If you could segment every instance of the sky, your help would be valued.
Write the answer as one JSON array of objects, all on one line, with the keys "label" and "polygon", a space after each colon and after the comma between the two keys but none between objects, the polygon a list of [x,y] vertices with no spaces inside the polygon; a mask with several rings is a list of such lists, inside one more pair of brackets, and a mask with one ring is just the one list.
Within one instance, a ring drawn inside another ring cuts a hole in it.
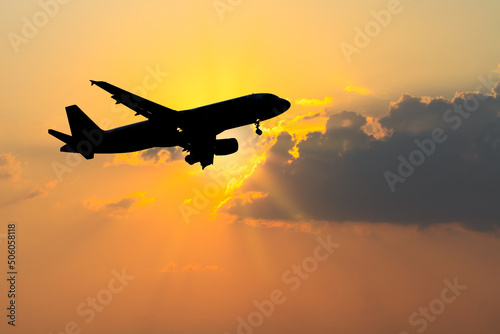
[{"label": "sky", "polygon": [[[458,333],[498,333],[500,218],[500,83],[500,2],[491,0],[386,0],[332,1],[316,0],[112,1],[25,0],[0,3],[2,96],[0,135],[0,216],[2,333],[298,333]],[[104,130],[144,120],[122,105],[115,105],[109,94],[88,82],[100,79],[175,110],[184,110],[252,93],[273,93],[292,102],[288,112],[262,123],[263,136],[257,136],[252,125],[224,132],[217,138],[237,138],[240,150],[231,156],[215,157],[214,166],[187,165],[180,148],[157,148],[128,154],[98,155],[92,160],[60,152],[61,142],[47,134],[48,128],[69,133],[64,107],[76,104]],[[8,238],[13,225],[16,237],[15,298],[9,297]],[[15,326],[9,323],[9,304],[15,300]]]}]

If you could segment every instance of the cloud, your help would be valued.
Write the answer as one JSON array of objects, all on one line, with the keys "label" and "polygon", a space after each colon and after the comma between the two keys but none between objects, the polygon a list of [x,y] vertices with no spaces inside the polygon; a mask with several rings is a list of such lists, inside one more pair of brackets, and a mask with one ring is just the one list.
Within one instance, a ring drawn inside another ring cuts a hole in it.
[{"label": "cloud", "polygon": [[139,192],[135,193],[132,193],[121,198],[113,200],[102,200],[98,199],[94,196],[83,201],[83,206],[88,209],[92,211],[99,212],[105,212],[109,216],[123,217],[124,213],[133,207],[143,207],[148,204],[152,203],[156,199],[152,198],[146,198],[147,192]]},{"label": "cloud", "polygon": [[163,162],[164,163],[183,159],[182,150],[180,147],[173,147],[165,148],[157,147],[141,152],[140,156],[146,161],[151,161],[157,164]]},{"label": "cloud", "polygon": [[60,182],[56,179],[53,180],[48,182],[44,185],[48,188],[51,188],[57,186],[59,183]]},{"label": "cloud", "polygon": [[1,206],[15,204],[24,201],[48,196],[48,192],[47,189],[57,185],[57,180],[52,181],[47,183],[43,186],[38,186],[34,184],[29,179],[25,179],[20,176],[21,172],[21,164],[12,153],[7,153],[5,154],[0,154],[0,181],[4,181],[9,183],[8,191],[4,191],[2,199],[3,199]]},{"label": "cloud", "polygon": [[201,267],[201,266],[193,262],[192,262],[182,268],[182,271],[189,272],[200,271]]},{"label": "cloud", "polygon": [[122,154],[118,154],[114,155],[113,160],[104,164],[104,167],[116,166],[120,165],[141,166],[161,166],[171,162],[183,159],[182,149],[179,147],[170,147],[168,148],[156,147],[145,151]]},{"label": "cloud", "polygon": [[161,271],[162,272],[172,273],[175,272],[178,265],[177,262],[173,261],[169,262]]},{"label": "cloud", "polygon": [[342,90],[349,93],[352,92],[362,95],[369,95],[373,92],[371,90],[365,87],[354,85],[348,85],[347,87]]},{"label": "cloud", "polygon": [[5,205],[8,205],[26,201],[27,200],[44,197],[48,196],[48,192],[42,188],[41,187],[37,187],[33,189],[28,191],[24,194],[19,196],[5,203]]},{"label": "cloud", "polygon": [[332,104],[333,100],[333,97],[326,97],[322,100],[316,99],[307,99],[305,98],[296,100],[295,103],[296,104],[304,106],[320,106]]},{"label": "cloud", "polygon": [[20,164],[11,153],[6,153],[4,154],[0,154],[0,180],[3,179],[17,179],[19,175],[20,171]]},{"label": "cloud", "polygon": [[[500,168],[500,85],[496,84],[492,96],[476,93],[459,93],[451,101],[441,98],[417,98],[404,93],[399,100],[391,104],[389,115],[378,120],[386,135],[377,137],[365,130],[369,119],[354,112],[344,112],[333,115],[328,120],[325,133],[315,132],[298,144],[299,158],[295,159],[288,153],[295,144],[293,137],[286,133],[280,134],[265,162],[241,187],[239,191],[263,193],[267,196],[244,203],[236,199],[228,201],[222,209],[243,219],[255,219],[302,221],[310,219],[335,222],[353,221],[370,222],[384,222],[425,226],[442,223],[462,223],[466,228],[476,230],[490,230],[500,227],[500,191],[500,179],[498,175]],[[398,177],[397,181],[388,176],[388,172]]]},{"label": "cloud", "polygon": [[43,189],[39,187],[30,191],[19,200],[24,200],[31,199],[39,197],[44,197],[48,195],[48,192]]},{"label": "cloud", "polygon": [[316,233],[319,231],[313,231],[313,224],[306,222],[295,223],[284,221],[254,220],[256,219],[245,219],[242,221],[245,225],[267,229],[275,229],[288,230],[296,232],[307,233]]}]

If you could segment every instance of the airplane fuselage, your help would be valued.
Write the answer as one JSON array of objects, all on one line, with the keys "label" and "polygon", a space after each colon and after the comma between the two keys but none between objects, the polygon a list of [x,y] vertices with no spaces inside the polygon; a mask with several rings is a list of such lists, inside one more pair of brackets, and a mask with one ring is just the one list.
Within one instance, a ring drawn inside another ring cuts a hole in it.
[{"label": "airplane fuselage", "polygon": [[104,136],[101,144],[97,147],[94,153],[102,153],[106,154],[134,152],[154,147],[164,147],[181,146],[186,141],[186,137],[205,133],[204,129],[209,129],[217,135],[226,130],[248,125],[274,117],[284,112],[288,101],[280,99],[272,94],[253,94],[201,107],[178,112],[177,119],[175,123],[168,119],[163,122],[148,120],[104,131]]}]

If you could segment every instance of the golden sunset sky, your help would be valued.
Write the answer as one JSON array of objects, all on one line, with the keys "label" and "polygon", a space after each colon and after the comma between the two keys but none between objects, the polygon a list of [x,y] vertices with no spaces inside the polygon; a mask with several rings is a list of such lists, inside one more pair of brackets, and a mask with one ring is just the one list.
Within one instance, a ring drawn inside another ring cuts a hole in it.
[{"label": "golden sunset sky", "polygon": [[[16,327],[8,325],[8,282],[2,278],[0,300],[2,312],[1,333],[330,333],[351,334],[500,333],[499,309],[500,125],[500,2],[492,0],[389,0],[329,1],[321,0],[99,1],[25,0],[0,3],[2,21],[0,155],[1,269],[7,278],[7,225],[17,224],[17,268]],[[214,164],[202,171],[199,164],[188,166],[180,149],[157,148],[129,154],[98,155],[92,160],[59,152],[62,143],[47,134],[48,128],[70,133],[64,107],[76,104],[104,130],[144,120],[122,105],[116,106],[108,93],[89,83],[90,79],[105,81],[173,109],[184,110],[253,93],[273,93],[292,102],[291,110],[262,124],[264,135],[256,136],[253,125],[224,132],[218,138],[237,138],[241,149],[233,155],[215,158]]]}]

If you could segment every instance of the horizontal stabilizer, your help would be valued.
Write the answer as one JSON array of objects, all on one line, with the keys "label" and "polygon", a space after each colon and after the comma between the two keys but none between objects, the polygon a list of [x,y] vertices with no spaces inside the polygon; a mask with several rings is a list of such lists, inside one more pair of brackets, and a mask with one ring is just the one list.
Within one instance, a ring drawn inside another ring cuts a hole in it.
[{"label": "horizontal stabilizer", "polygon": [[49,129],[48,132],[51,135],[67,144],[68,144],[72,141],[72,137],[68,135],[55,130]]},{"label": "horizontal stabilizer", "polygon": [[68,145],[65,145],[60,148],[60,152],[77,153],[73,148]]}]

